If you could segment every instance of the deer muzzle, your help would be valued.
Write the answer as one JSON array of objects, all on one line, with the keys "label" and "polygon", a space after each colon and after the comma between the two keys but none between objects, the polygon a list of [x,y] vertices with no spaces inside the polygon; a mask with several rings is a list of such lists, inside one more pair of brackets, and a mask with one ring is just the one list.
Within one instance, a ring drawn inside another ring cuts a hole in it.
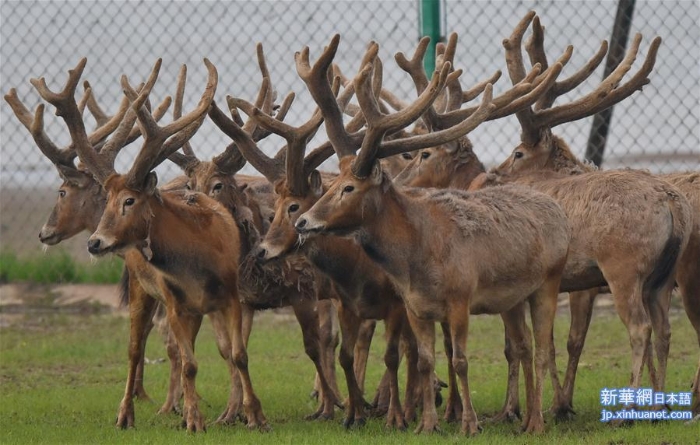
[{"label": "deer muzzle", "polygon": [[56,231],[56,228],[54,227],[43,226],[39,234],[40,242],[46,245],[52,246],[58,244],[61,240]]},{"label": "deer muzzle", "polygon": [[316,220],[310,215],[304,214],[296,221],[295,226],[297,233],[302,234],[307,234],[316,233],[322,231],[324,227],[323,223]]},{"label": "deer muzzle", "polygon": [[111,242],[103,237],[99,235],[93,234],[88,240],[87,244],[89,253],[93,255],[103,255],[110,251],[113,246],[114,242]]}]

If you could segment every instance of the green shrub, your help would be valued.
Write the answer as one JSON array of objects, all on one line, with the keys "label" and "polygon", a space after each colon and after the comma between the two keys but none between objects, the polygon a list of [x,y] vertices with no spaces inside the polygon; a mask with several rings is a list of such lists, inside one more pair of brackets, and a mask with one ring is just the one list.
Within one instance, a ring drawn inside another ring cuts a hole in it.
[{"label": "green shrub", "polygon": [[54,250],[43,255],[36,255],[24,257],[19,257],[15,252],[7,251],[0,253],[0,283],[27,281],[41,283],[118,283],[121,274],[123,261],[117,257],[105,258],[90,264],[77,262],[64,250]]}]

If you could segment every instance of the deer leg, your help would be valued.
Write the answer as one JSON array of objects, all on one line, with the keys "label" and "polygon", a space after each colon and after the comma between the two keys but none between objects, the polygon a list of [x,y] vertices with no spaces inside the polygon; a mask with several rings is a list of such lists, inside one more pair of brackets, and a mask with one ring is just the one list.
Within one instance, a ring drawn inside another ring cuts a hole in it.
[{"label": "deer leg", "polygon": [[[527,412],[523,426],[523,430],[528,433],[544,433],[544,422],[542,410],[542,399],[544,382],[550,362],[550,349],[552,345],[554,318],[556,313],[558,292],[560,284],[560,273],[553,278],[548,279],[529,299],[531,317],[535,341],[535,389],[526,395]],[[526,392],[528,389],[528,385],[526,380]]]},{"label": "deer leg", "polygon": [[266,419],[263,413],[260,401],[255,393],[250,377],[248,367],[248,359],[245,336],[242,330],[243,322],[243,308],[237,295],[230,302],[230,304],[222,309],[224,313],[224,317],[229,323],[229,332],[231,336],[232,356],[233,362],[240,376],[243,392],[243,406],[249,429],[253,429],[258,428],[262,430],[269,430]]},{"label": "deer leg", "polygon": [[355,358],[354,363],[354,370],[359,387],[364,393],[365,387],[365,379],[367,363],[372,340],[376,326],[376,320],[363,320],[360,325],[357,342],[355,346],[354,354]]},{"label": "deer leg", "polygon": [[366,422],[364,408],[365,402],[355,376],[354,367],[354,349],[358,334],[361,321],[351,311],[339,306],[338,311],[342,336],[341,347],[339,357],[339,361],[344,371],[348,389],[348,400],[346,403],[346,416],[343,423],[346,429],[354,425],[363,426]]},{"label": "deer leg", "polygon": [[454,372],[461,386],[462,400],[461,434],[476,435],[480,430],[475,410],[472,404],[468,381],[468,362],[466,356],[466,351],[469,321],[469,298],[454,298],[450,300],[447,317],[449,325],[449,331],[452,343],[452,353],[450,358]]},{"label": "deer leg", "polygon": [[563,386],[560,392],[555,389],[552,411],[558,421],[571,419],[575,413],[573,409],[573,394],[577,369],[582,352],[592,316],[594,302],[598,292],[598,288],[593,288],[588,290],[569,293],[570,311],[571,322],[567,344],[568,360]]},{"label": "deer leg", "polygon": [[215,333],[215,339],[219,353],[228,366],[231,383],[231,387],[227,405],[225,409],[215,422],[227,425],[234,424],[236,420],[240,410],[242,400],[241,393],[242,392],[239,374],[233,362],[231,354],[232,349],[231,340],[231,335],[229,331],[228,321],[223,318],[222,312],[213,312],[208,314]]},{"label": "deer leg", "polygon": [[398,308],[394,308],[385,320],[387,347],[384,359],[387,370],[390,377],[389,385],[390,395],[389,407],[387,412],[386,427],[405,430],[408,426],[404,418],[404,415],[400,400],[398,380],[398,370],[400,362],[400,344],[402,328],[405,322],[405,311],[403,307],[399,306]]},{"label": "deer leg", "polygon": [[[632,354],[632,361],[630,383],[630,388],[640,388],[642,372],[651,348],[651,325],[642,297],[643,281],[633,274],[625,275],[620,274],[620,276],[608,281],[613,297],[617,313],[627,328]],[[612,421],[613,426],[630,422]]]},{"label": "deer leg", "polygon": [[148,295],[138,283],[136,279],[130,278],[129,295],[130,329],[129,350],[128,348],[129,360],[129,364],[126,384],[124,396],[120,404],[116,422],[116,426],[122,428],[128,428],[133,427],[135,422],[133,398],[135,381],[137,373],[138,364],[141,360],[143,348],[143,344],[146,340],[143,335],[145,328],[152,316],[156,301]]},{"label": "deer leg", "polygon": [[[693,260],[700,255],[700,246],[694,246],[692,252],[690,243],[685,254],[681,259],[676,276],[685,311],[692,325],[696,332],[699,346],[700,344],[700,274],[697,270],[697,260]],[[691,409],[694,416],[700,416],[700,360],[698,366],[692,386],[693,398],[694,402]]]},{"label": "deer leg", "polygon": [[[196,391],[195,381],[198,368],[194,353],[194,340],[201,325],[202,316],[181,310],[172,304],[167,304],[167,314],[172,333],[179,347],[181,358],[181,368],[182,386],[184,398],[183,407],[183,425],[189,432],[205,431],[204,418],[198,407],[198,397]],[[173,296],[170,301],[174,300]]]},{"label": "deer leg", "polygon": [[403,342],[405,346],[405,350],[407,371],[407,377],[405,395],[404,417],[407,422],[411,422],[417,419],[416,409],[422,394],[420,390],[420,376],[417,369],[418,357],[418,353],[417,342],[409,323],[404,309],[404,319],[402,334]]},{"label": "deer leg", "polygon": [[409,310],[407,313],[410,325],[416,338],[418,353],[417,369],[419,374],[422,399],[422,414],[421,419],[414,433],[427,432],[441,432],[438,423],[438,417],[435,405],[434,384],[433,380],[435,359],[434,355],[435,349],[435,325],[434,321],[420,319]]},{"label": "deer leg", "polygon": [[[317,309],[319,316],[320,343],[325,375],[334,397],[337,401],[337,407],[342,409],[341,397],[337,384],[335,365],[335,351],[339,344],[339,326],[335,303],[330,298],[322,299],[318,299]],[[312,398],[323,398],[321,387],[319,374],[317,373],[315,377],[314,389],[311,394]]]},{"label": "deer leg", "polygon": [[316,300],[305,298],[297,298],[293,303],[293,309],[302,331],[304,345],[306,353],[313,362],[315,366],[321,389],[320,396],[321,396],[320,405],[316,412],[307,417],[307,420],[320,419],[326,420],[333,418],[335,405],[339,402],[335,398],[328,382],[323,364],[320,342],[319,318],[316,309]]},{"label": "deer leg", "polygon": [[[660,392],[664,390],[668,356],[669,352],[671,335],[670,326],[668,315],[672,290],[675,282],[672,276],[669,283],[664,287],[655,292],[644,296],[654,335],[654,345],[656,354],[658,367],[655,378],[652,382],[654,390]],[[648,361],[653,363],[653,354],[648,353]],[[652,369],[650,367],[650,375],[653,376]]]},{"label": "deer leg", "polygon": [[[216,324],[221,330],[221,334],[216,335],[217,346],[220,354],[226,361],[228,366],[231,379],[231,388],[229,397],[226,408],[218,418],[215,423],[227,425],[235,424],[237,418],[246,423],[247,421],[241,410],[243,403],[243,389],[240,375],[231,357],[232,346],[231,341],[231,334],[228,330],[228,321],[222,319],[218,316],[211,316],[212,325]],[[253,308],[242,303],[242,322],[241,326],[244,345],[247,347],[253,324],[254,312]]]},{"label": "deer leg", "polygon": [[451,423],[459,421],[462,417],[463,409],[462,402],[458,387],[457,377],[454,369],[452,357],[454,353],[453,348],[453,340],[448,323],[441,323],[441,327],[443,332],[443,340],[445,352],[447,358],[448,372],[448,395],[444,417],[444,420]]},{"label": "deer leg", "polygon": [[[522,419],[519,400],[519,368],[522,363],[526,386],[529,378],[532,382],[532,353],[530,344],[531,334],[525,322],[524,305],[520,304],[515,308],[501,315],[504,324],[505,340],[504,354],[508,364],[508,374],[506,398],[503,408],[497,415],[490,419],[493,422],[507,421],[512,422],[518,419]],[[530,373],[528,378],[528,368]]]},{"label": "deer leg", "polygon": [[169,384],[165,402],[159,410],[157,414],[167,414],[172,413],[181,414],[178,404],[182,396],[181,375],[181,361],[179,348],[175,338],[169,325],[166,320],[165,326],[167,330],[164,335],[166,350],[169,360],[170,365]]},{"label": "deer leg", "polygon": [[154,307],[154,312],[144,327],[142,347],[140,354],[140,358],[137,366],[134,385],[134,396],[137,400],[152,402],[152,399],[150,398],[145,390],[143,383],[144,378],[145,350],[148,338],[154,326],[153,319],[156,311]]}]

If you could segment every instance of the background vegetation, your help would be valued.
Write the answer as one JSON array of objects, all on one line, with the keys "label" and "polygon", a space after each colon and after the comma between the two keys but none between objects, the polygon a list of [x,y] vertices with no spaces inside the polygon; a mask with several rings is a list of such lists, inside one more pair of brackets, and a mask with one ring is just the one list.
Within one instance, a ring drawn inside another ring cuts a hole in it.
[{"label": "background vegetation", "polygon": [[[458,434],[458,426],[442,423],[445,434],[441,436],[416,436],[410,432],[385,431],[382,420],[372,420],[364,428],[345,431],[340,423],[342,412],[336,411],[336,420],[324,422],[306,422],[302,418],[314,410],[316,403],[308,398],[313,382],[313,367],[305,355],[298,326],[290,315],[270,312],[257,315],[250,347],[251,375],[273,431],[269,433],[249,431],[241,424],[226,427],[210,425],[204,434],[191,435],[180,429],[178,416],[155,415],[166,392],[168,365],[157,359],[166,357],[160,336],[155,332],[148,343],[147,356],[153,363],[146,366],[145,385],[154,402],[136,402],[136,430],[122,431],[113,427],[125,380],[128,318],[109,315],[73,316],[65,315],[1,316],[0,346],[0,442],[4,444],[25,443],[133,443],[156,444],[187,443],[394,443],[398,444],[427,443],[589,443],[625,444],[630,443],[699,443],[700,427],[679,422],[639,422],[631,427],[617,428],[599,422],[600,413],[599,390],[604,387],[624,387],[628,383],[630,354],[626,332],[620,320],[606,308],[597,308],[579,369],[575,400],[576,420],[556,425],[547,415],[547,432],[541,436],[520,435],[516,424],[488,424],[486,417],[500,408],[505,396],[506,367],[502,351],[502,328],[498,317],[476,316],[470,326],[469,348],[470,379],[475,407],[484,427],[483,433],[475,438],[466,439]],[[226,369],[217,352],[209,323],[205,321],[197,343],[197,355],[200,366],[197,382],[204,414],[210,422],[223,410],[228,394],[228,379]],[[698,348],[694,333],[683,313],[676,308],[672,312],[673,335],[667,382],[668,391],[687,391],[698,360]],[[383,369],[383,350],[382,329],[378,328],[371,354],[368,375],[368,398],[372,396]],[[556,333],[559,367],[564,367],[569,314],[558,315]],[[446,373],[445,358],[440,351],[436,368],[443,377]],[[545,404],[551,400],[551,389],[546,384]],[[345,393],[343,380],[338,383]]]}]

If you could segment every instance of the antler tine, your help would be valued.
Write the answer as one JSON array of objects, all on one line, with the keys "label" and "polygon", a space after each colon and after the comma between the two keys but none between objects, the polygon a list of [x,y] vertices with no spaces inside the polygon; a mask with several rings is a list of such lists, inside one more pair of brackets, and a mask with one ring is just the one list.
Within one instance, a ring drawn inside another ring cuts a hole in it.
[{"label": "antler tine", "polygon": [[400,68],[407,72],[411,77],[416,87],[417,95],[420,95],[425,89],[429,83],[423,65],[423,60],[430,41],[430,37],[424,37],[420,39],[413,56],[409,61],[401,51],[395,55],[395,59]]},{"label": "antler tine", "polygon": [[252,111],[252,117],[257,121],[259,125],[281,136],[287,141],[286,160],[286,168],[287,186],[292,193],[301,196],[306,191],[307,183],[304,174],[303,162],[306,147],[308,143],[323,122],[323,116],[318,108],[309,120],[299,127],[293,127],[269,116],[264,114],[261,110],[255,107]]},{"label": "antler tine", "polygon": [[[192,111],[163,127],[159,127],[152,116],[144,106],[150,92],[157,79],[161,63],[161,58],[157,61],[146,84],[138,95],[130,86],[127,77],[122,75],[122,85],[127,95],[132,102],[132,107],[136,112],[145,140],[143,145],[133,165],[128,174],[128,181],[132,186],[139,187],[150,171],[160,162],[169,156],[194,134],[193,126],[195,131],[198,126],[192,124],[203,119],[212,102],[218,81],[218,72],[212,63],[205,58],[204,63],[209,73],[208,81],[204,92],[196,108]],[[167,139],[186,128],[188,129],[171,144],[166,144]],[[179,144],[181,138],[186,140]]]},{"label": "antler tine", "polygon": [[[173,100],[170,96],[166,96],[160,104],[153,110],[152,115],[155,122],[159,122],[165,115]],[[132,129],[127,138],[124,145],[128,145],[137,139],[141,136],[141,128],[137,125]],[[143,82],[137,90],[135,91],[139,91],[143,86]],[[149,105],[147,101],[146,102],[147,109]]]},{"label": "antler tine", "polygon": [[[415,85],[418,96],[423,93],[428,84],[428,79],[423,66],[423,60],[430,40],[427,36],[420,40],[412,58],[409,61],[402,52],[396,54],[395,59],[400,68],[401,68],[409,74]],[[449,49],[444,46],[440,45],[441,57],[441,64],[448,62],[453,66],[453,61],[446,58],[453,58],[456,49],[457,37],[457,33],[452,33],[448,43]],[[434,106],[430,106],[422,118],[427,126],[432,129],[440,129],[441,123]],[[439,63],[436,68],[440,69],[441,65]],[[451,84],[455,80],[448,82]]]},{"label": "antler tine", "polygon": [[396,139],[382,143],[377,152],[376,158],[384,158],[408,151],[412,151],[428,147],[438,146],[455,140],[467,134],[488,118],[495,108],[495,106],[492,102],[492,85],[488,84],[485,88],[481,103],[478,109],[467,118],[455,126],[442,130],[425,134],[402,139]]},{"label": "antler tine", "polygon": [[618,86],[627,72],[630,70],[635,59],[642,39],[641,34],[636,34],[630,47],[624,59],[612,73],[592,92],[568,104],[542,110],[536,113],[536,126],[550,128],[565,122],[576,120],[599,112],[626,98],[650,82],[648,76],[655,64],[658,49],[661,43],[661,38],[657,37],[652,41],[643,65],[635,75],[622,85]]},{"label": "antler tine", "polygon": [[[74,69],[69,70],[69,77],[63,90],[59,93],[55,93],[50,90],[47,85],[44,77],[37,79],[30,79],[30,81],[43,99],[57,107],[57,115],[62,117],[63,109],[63,105],[66,103],[75,102],[74,96],[76,91],[77,85],[83,72],[87,62],[87,58],[82,58]],[[59,110],[56,104],[57,103],[61,104],[61,109]]]},{"label": "antler tine", "polygon": [[[263,79],[267,79],[267,82],[263,81],[263,82],[256,98],[254,106],[257,108],[268,107],[268,115],[272,108],[272,105],[267,106],[272,102],[269,98],[273,95],[270,77],[263,77]],[[249,134],[253,134],[257,126],[257,122],[250,114],[249,119],[245,122],[242,128],[245,132]],[[261,70],[263,69],[261,66]]]},{"label": "antler tine", "polygon": [[91,91],[90,95],[86,94],[87,98],[87,102],[86,104],[88,109],[95,119],[98,127],[104,126],[111,118],[105,113],[97,102],[90,84],[87,80],[83,82],[83,87],[86,92],[89,90]]},{"label": "antler tine", "polygon": [[[335,153],[332,143],[327,141],[311,151],[304,159],[303,168],[305,179],[315,169],[319,167],[322,163]],[[365,131],[359,131],[365,124],[364,116],[360,110],[348,123],[345,127],[345,131],[350,137],[354,146],[359,147],[365,135]],[[354,94],[354,83],[349,83],[338,98],[338,104],[343,110],[351,98]],[[337,80],[342,81],[338,76]]]},{"label": "antler tine", "polygon": [[[201,162],[193,151],[190,143],[187,142],[182,145],[182,153],[178,152],[174,152],[167,158],[180,167],[183,171],[187,171]],[[179,119],[182,115],[182,107],[187,75],[187,66],[183,64],[178,74],[176,91],[173,108],[173,119]]]},{"label": "antler tine", "polygon": [[[607,41],[604,40],[596,54],[580,69],[572,75],[565,79],[554,83],[551,88],[546,91],[537,102],[534,110],[538,110],[551,108],[556,98],[570,91],[579,85],[590,76],[600,64],[604,58],[608,48]],[[535,17],[532,24],[533,33],[526,43],[525,46],[530,58],[532,64],[539,63],[544,71],[548,68],[548,64],[544,47],[544,27],[541,25],[539,17]],[[560,60],[563,65],[568,61],[573,50],[573,46],[569,45],[566,52],[563,57],[566,61]]]},{"label": "antler tine", "polygon": [[442,69],[434,74],[430,83],[423,93],[410,105],[406,108],[393,114],[383,115],[379,109],[373,92],[369,83],[372,70],[372,66],[368,65],[363,69],[355,80],[355,85],[357,97],[367,122],[367,131],[363,140],[360,152],[352,167],[353,174],[359,178],[363,178],[369,175],[382,139],[385,134],[394,132],[404,128],[424,114],[432,104],[447,82],[451,81],[461,74],[461,70],[450,74],[451,64],[448,62],[443,64]]},{"label": "antler tine", "polygon": [[[92,96],[92,89],[89,87],[84,89],[83,95],[79,101],[77,105],[81,116],[83,115],[88,101],[89,101]],[[98,122],[98,126],[100,125]]]},{"label": "antler tine", "polygon": [[500,78],[502,74],[501,70],[497,70],[490,78],[479,83],[474,86],[466,91],[463,91],[462,96],[462,103],[468,102],[474,99],[479,95],[485,90],[487,84],[495,84]]},{"label": "antler tine", "polygon": [[[79,81],[88,59],[83,58],[74,69],[69,70],[69,77],[63,90],[58,93],[52,92],[48,87],[44,78],[30,80],[42,98],[56,107],[56,115],[61,116],[65,122],[70,132],[73,147],[77,152],[81,160],[88,168],[98,181],[102,182],[114,172],[114,167],[107,159],[98,156],[89,140],[82,117],[75,100],[75,92]],[[37,108],[37,115],[43,127],[43,106],[41,116]],[[40,123],[35,118],[35,124]]]},{"label": "antler tine", "polygon": [[57,166],[75,168],[74,161],[76,154],[74,150],[68,149],[59,149],[50,139],[44,130],[43,118],[44,110],[44,104],[38,105],[34,115],[28,110],[18,97],[16,89],[12,88],[4,97],[5,101],[10,105],[15,115],[25,128],[29,131],[35,142],[41,151],[51,162]]},{"label": "antler tine", "polygon": [[535,16],[532,22],[532,35],[527,40],[525,44],[526,51],[527,51],[530,58],[531,65],[533,66],[538,63],[542,66],[542,70],[546,70],[549,66],[547,60],[546,54],[544,50],[544,26],[541,25],[539,17]]},{"label": "antler tine", "polygon": [[[522,54],[522,38],[528,27],[536,15],[534,11],[529,11],[521,21],[517,24],[510,37],[503,40],[506,56],[506,63],[510,79],[513,85],[515,85],[522,81],[526,76],[526,72]],[[538,138],[538,129],[533,125],[534,113],[530,107],[525,107],[515,113],[521,127],[521,138],[525,141],[535,142]]]},{"label": "antler tine", "polygon": [[[325,123],[326,131],[337,153],[341,157],[353,155],[356,149],[350,136],[345,130],[342,113],[327,77],[338,47],[340,36],[336,34],[316,62],[312,68],[309,61],[309,47],[304,47],[301,52],[295,53],[295,61],[298,74],[303,80],[322,113]],[[364,58],[371,58],[375,56],[379,46],[373,44],[367,51]]]},{"label": "antler tine", "polygon": [[[248,133],[244,132],[240,126],[219,109],[214,101],[208,114],[216,125],[236,143],[238,148],[249,163],[272,183],[281,178],[284,173],[282,165],[276,163],[262,151]],[[239,103],[244,101],[227,96],[226,98],[228,106],[232,110],[238,107]],[[270,81],[266,78],[264,82]]]},{"label": "antler tine", "polygon": [[[558,62],[548,68],[546,72],[539,76],[540,69],[540,65],[536,64],[530,74],[524,80],[496,98],[493,103],[496,105],[496,110],[487,120],[492,120],[500,118],[516,113],[520,110],[525,109],[530,109],[535,102],[552,87],[563,68],[562,64]],[[522,91],[518,91],[520,86]]]}]

